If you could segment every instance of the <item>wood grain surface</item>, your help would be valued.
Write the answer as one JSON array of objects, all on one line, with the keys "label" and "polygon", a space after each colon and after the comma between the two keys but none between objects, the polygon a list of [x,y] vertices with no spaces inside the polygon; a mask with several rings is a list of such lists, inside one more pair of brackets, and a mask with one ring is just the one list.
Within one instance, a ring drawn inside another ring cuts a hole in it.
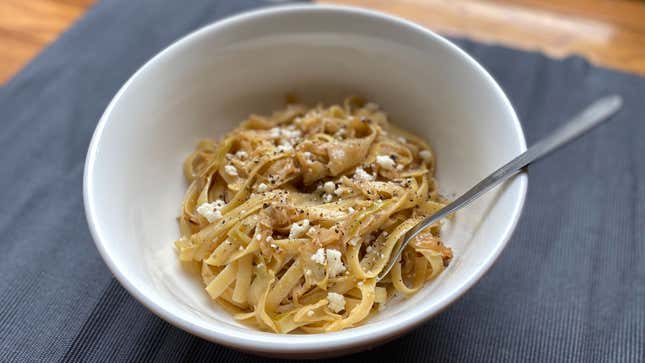
[{"label": "wood grain surface", "polygon": [[326,3],[347,4],[373,9],[397,15],[416,22],[440,33],[467,37],[484,42],[502,44],[528,50],[538,50],[555,57],[577,54],[586,57],[595,64],[645,75],[645,1],[590,0],[515,0],[497,1],[465,0],[461,1],[437,0],[322,0]]},{"label": "wood grain surface", "polygon": [[5,82],[48,44],[52,42],[59,34],[70,26],[79,16],[83,14],[94,0],[0,0],[0,84]]},{"label": "wood grain surface", "polygon": [[[409,19],[443,34],[469,37],[479,41],[502,44],[529,50],[539,50],[556,57],[578,54],[586,57],[593,63],[612,68],[645,75],[645,1],[629,0],[411,0],[321,0],[318,2],[352,5],[382,11]],[[0,84],[5,82],[40,51],[57,37],[93,4],[95,0],[0,0]]]}]

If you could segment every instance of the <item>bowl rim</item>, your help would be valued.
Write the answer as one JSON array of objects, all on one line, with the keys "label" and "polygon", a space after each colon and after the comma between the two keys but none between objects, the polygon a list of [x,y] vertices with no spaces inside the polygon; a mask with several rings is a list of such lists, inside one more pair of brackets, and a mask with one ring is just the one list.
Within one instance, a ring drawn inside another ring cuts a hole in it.
[{"label": "bowl rim", "polygon": [[188,43],[197,41],[207,34],[238,23],[252,21],[257,18],[289,13],[329,12],[334,13],[344,13],[371,18],[378,21],[391,23],[418,32],[464,59],[483,76],[492,87],[498,98],[502,100],[507,113],[511,115],[513,131],[522,151],[527,150],[523,130],[513,107],[503,90],[486,69],[460,48],[445,38],[417,24],[399,17],[372,10],[349,6],[333,5],[290,4],[267,7],[246,12],[211,23],[180,38],[158,53],[139,68],[124,84],[112,99],[99,120],[89,145],[84,166],[83,185],[84,208],[88,225],[97,249],[109,269],[124,288],[139,302],[160,318],[183,330],[207,340],[241,350],[270,354],[313,354],[329,351],[329,349],[346,350],[361,346],[369,346],[398,336],[414,328],[441,312],[473,286],[490,268],[507,244],[520,218],[527,194],[528,177],[525,171],[513,178],[519,187],[519,197],[512,203],[512,220],[502,235],[491,254],[478,268],[438,302],[400,317],[379,322],[378,328],[361,326],[339,332],[303,335],[288,335],[269,333],[254,330],[240,331],[224,326],[216,330],[197,325],[165,308],[139,290],[129,277],[119,269],[104,241],[105,237],[99,227],[97,220],[97,207],[95,199],[91,192],[94,188],[94,172],[97,153],[102,135],[112,112],[127,89],[152,65],[179,51]]}]

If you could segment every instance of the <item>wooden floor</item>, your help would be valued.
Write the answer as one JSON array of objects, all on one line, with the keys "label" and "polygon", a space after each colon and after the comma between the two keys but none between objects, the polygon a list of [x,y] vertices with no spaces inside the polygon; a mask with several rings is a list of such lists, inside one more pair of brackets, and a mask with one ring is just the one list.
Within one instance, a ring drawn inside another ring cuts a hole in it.
[{"label": "wooden floor", "polygon": [[[465,36],[484,42],[499,43],[524,49],[539,50],[556,57],[560,57],[576,53],[584,56],[594,63],[612,68],[645,75],[645,1],[638,0],[414,0],[319,0],[323,3],[346,4],[383,11],[412,20],[443,34]],[[53,40],[93,4],[95,0],[0,0],[0,84],[4,83],[43,48]]]}]

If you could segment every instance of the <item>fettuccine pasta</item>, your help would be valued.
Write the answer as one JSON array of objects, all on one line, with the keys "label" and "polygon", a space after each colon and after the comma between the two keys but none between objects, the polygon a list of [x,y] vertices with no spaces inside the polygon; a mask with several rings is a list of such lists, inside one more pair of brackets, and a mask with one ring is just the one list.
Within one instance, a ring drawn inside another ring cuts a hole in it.
[{"label": "fettuccine pasta", "polygon": [[435,160],[432,150],[423,140],[390,124],[385,113],[375,103],[366,103],[355,97],[350,97],[341,105],[308,107],[292,103],[269,117],[252,115],[236,129],[218,141],[203,139],[183,165],[184,174],[189,183],[179,218],[181,237],[175,244],[180,260],[199,264],[206,293],[240,321],[266,331],[281,333],[322,333],[340,330],[361,324],[396,294],[409,295],[418,291],[426,281],[436,277],[449,263],[453,252],[441,242],[439,224],[428,228],[407,246],[400,260],[385,278],[377,282],[376,277],[385,266],[399,239],[418,222],[444,205],[434,178]]}]

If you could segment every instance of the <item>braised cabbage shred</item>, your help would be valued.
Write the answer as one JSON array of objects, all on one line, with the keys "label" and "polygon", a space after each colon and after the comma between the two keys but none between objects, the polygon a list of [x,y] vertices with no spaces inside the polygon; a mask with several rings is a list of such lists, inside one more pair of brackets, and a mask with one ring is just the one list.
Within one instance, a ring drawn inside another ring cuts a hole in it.
[{"label": "braised cabbage shred", "polygon": [[200,140],[194,152],[184,161],[183,172],[189,184],[179,218],[181,237],[175,244],[180,260],[199,264],[206,292],[238,320],[263,330],[279,333],[321,333],[341,330],[360,324],[377,311],[395,294],[412,295],[447,266],[452,256],[452,251],[441,242],[439,225],[431,226],[407,246],[400,260],[385,278],[377,282],[376,277],[385,266],[399,238],[419,221],[444,206],[434,178],[435,160],[432,150],[423,140],[390,124],[385,113],[375,103],[366,103],[356,97],[350,97],[341,105],[308,107],[294,103],[268,117],[252,115],[237,128],[219,141]]}]

